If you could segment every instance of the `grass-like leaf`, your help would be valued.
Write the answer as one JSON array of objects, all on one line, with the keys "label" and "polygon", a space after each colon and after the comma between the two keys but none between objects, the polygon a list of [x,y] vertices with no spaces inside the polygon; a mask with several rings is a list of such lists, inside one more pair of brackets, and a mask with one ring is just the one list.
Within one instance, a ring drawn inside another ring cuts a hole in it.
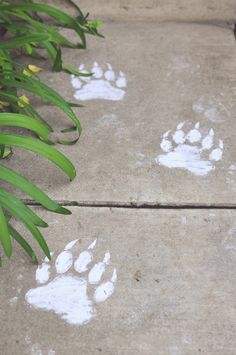
[{"label": "grass-like leaf", "polygon": [[29,3],[31,4],[23,3],[20,3],[16,4],[6,4],[0,5],[0,11],[9,10],[19,10],[28,11],[41,12],[46,14],[52,17],[58,21],[60,25],[73,29],[79,36],[82,42],[81,45],[82,48],[86,48],[86,40],[85,35],[83,30],[80,26],[73,18],[62,11],[56,8],[49,5],[36,3]]},{"label": "grass-like leaf", "polygon": [[0,126],[12,126],[25,128],[30,130],[34,132],[40,137],[47,141],[49,140],[49,134],[51,133],[47,126],[44,125],[44,124],[37,120],[31,117],[22,114],[10,113],[0,113]]},{"label": "grass-like leaf", "polygon": [[[78,76],[90,76],[92,73],[81,73],[65,63],[62,58],[62,47],[79,48],[86,48],[86,34],[100,35],[97,30],[101,23],[100,21],[88,21],[88,13],[85,17],[79,7],[71,0],[64,0],[76,9],[78,15],[75,19],[57,8],[46,4],[36,3],[32,0],[27,0],[20,2],[0,1],[0,127],[5,127],[9,130],[13,127],[20,127],[35,132],[36,138],[18,134],[12,134],[8,132],[0,133],[0,160],[8,157],[12,152],[12,147],[19,147],[35,153],[48,159],[65,172],[72,181],[76,174],[74,166],[64,155],[52,146],[53,144],[49,139],[50,134],[53,130],[45,118],[41,116],[30,102],[28,96],[28,92],[41,98],[42,102],[49,103],[58,108],[72,120],[73,126],[61,131],[65,133],[72,131],[77,132],[77,138],[71,141],[61,140],[57,143],[68,144],[75,144],[79,138],[81,131],[80,123],[72,108],[82,106],[67,102],[58,92],[42,82],[37,74],[37,70],[30,70],[30,65],[27,67],[16,62],[16,57],[22,54],[39,59],[46,59],[45,52],[49,55],[53,63],[52,70],[57,71],[63,70]],[[33,262],[37,263],[36,255],[30,245],[10,223],[10,218],[14,217],[26,226],[38,243],[46,255],[50,260],[50,253],[46,241],[37,227],[47,227],[47,223],[42,220],[37,214],[20,199],[12,193],[0,187],[0,240],[7,256],[11,256],[12,252],[11,237],[21,246],[30,257]],[[4,165],[0,164],[0,180],[5,182],[25,193],[48,210],[53,212],[70,215],[70,211],[60,206],[52,200],[40,189],[24,177]],[[58,31],[59,27],[70,29],[76,32],[79,37],[79,41],[73,42],[62,33]],[[17,95],[19,89],[24,92],[22,96]],[[45,17],[50,20],[45,22]],[[41,18],[39,14],[44,14]]]},{"label": "grass-like leaf", "polygon": [[60,168],[69,176],[70,180],[73,180],[76,175],[76,172],[74,167],[70,160],[57,150],[51,146],[34,138],[21,136],[19,135],[4,133],[0,133],[0,143],[4,145],[10,145],[22,148],[36,153],[47,158]]},{"label": "grass-like leaf", "polygon": [[18,95],[10,94],[6,92],[0,91],[0,100],[7,100],[10,104],[14,111],[15,112],[27,115],[28,116],[30,116],[42,122],[47,127],[50,132],[53,132],[53,128],[45,121],[42,117],[34,108],[30,103],[26,105],[26,106],[22,108],[18,106],[18,102],[20,102],[20,99]]},{"label": "grass-like leaf", "polygon": [[[0,43],[0,49],[9,49],[11,48],[20,46],[20,47],[26,43],[39,42],[50,40],[51,38],[50,34],[42,33],[43,34],[37,33],[39,34],[32,34],[24,36],[11,39],[6,42],[2,43]],[[1,12],[1,8],[0,10]]]},{"label": "grass-like leaf", "polygon": [[47,209],[56,213],[57,213],[68,215],[72,213],[69,210],[64,208],[56,203],[52,200],[41,190],[39,188],[24,177],[7,167],[1,164],[0,165],[0,175],[1,179],[15,187],[24,192]]},{"label": "grass-like leaf", "polygon": [[29,244],[20,234],[12,225],[8,223],[8,226],[10,234],[17,242],[26,252],[30,257],[32,261],[34,264],[38,264],[38,260],[36,256],[36,255],[33,250]]},{"label": "grass-like leaf", "polygon": [[26,205],[17,197],[4,189],[0,188],[0,200],[3,201],[7,201],[7,204],[4,205],[12,204],[14,205],[14,208],[16,208],[20,210],[26,214],[31,221],[31,222],[37,226],[44,228],[48,226],[46,222],[45,222],[38,216]]},{"label": "grass-like leaf", "polygon": [[45,101],[50,102],[59,108],[68,115],[76,126],[80,135],[82,130],[80,123],[78,119],[69,105],[60,94],[59,94],[54,90],[45,84],[36,79],[27,77],[23,74],[14,72],[14,78],[8,79],[0,76],[0,82],[5,85],[9,87],[17,88],[21,88],[30,92],[34,93],[39,96]]},{"label": "grass-like leaf", "polygon": [[44,238],[32,220],[31,221],[32,216],[24,209],[26,208],[19,208],[19,204],[18,202],[16,206],[11,198],[5,190],[1,189],[0,190],[0,205],[10,212],[10,214],[16,218],[26,226],[37,241],[44,252],[49,259],[50,259],[50,253],[46,242]]},{"label": "grass-like leaf", "polygon": [[4,214],[2,207],[0,207],[0,239],[4,250],[7,256],[10,257],[12,253],[12,247],[11,242],[10,235],[7,223],[7,220]]}]

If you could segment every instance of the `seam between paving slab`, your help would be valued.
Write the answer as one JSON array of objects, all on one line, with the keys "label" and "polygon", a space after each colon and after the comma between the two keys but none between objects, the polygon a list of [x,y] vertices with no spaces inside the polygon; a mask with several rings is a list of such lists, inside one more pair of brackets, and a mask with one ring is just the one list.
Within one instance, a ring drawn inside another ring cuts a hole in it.
[{"label": "seam between paving slab", "polygon": [[[212,209],[227,210],[236,209],[236,204],[230,203],[225,204],[225,203],[206,204],[190,203],[168,203],[146,202],[141,202],[133,201],[129,202],[111,201],[74,201],[58,200],[54,200],[58,205],[65,206],[77,207],[94,208],[115,208],[138,209]],[[40,204],[32,200],[23,200],[24,203],[31,206],[41,206]]]},{"label": "seam between paving slab", "polygon": [[236,23],[234,23],[233,26],[233,33],[236,40]]},{"label": "seam between paving slab", "polygon": [[[183,20],[185,19],[177,19],[173,18],[163,19],[156,19],[152,17],[146,17],[148,18],[143,17],[145,18],[139,18],[127,20],[126,18],[119,18],[115,19],[105,18],[102,20],[104,24],[125,23],[131,23],[135,21],[137,23],[143,23],[148,22],[148,23],[169,24],[189,24],[206,25],[219,27],[227,29],[231,29],[234,24],[235,24],[236,20],[235,18],[221,19],[212,19],[208,18],[204,19],[194,19],[196,20],[189,19]],[[95,20],[96,16],[92,18]]]},{"label": "seam between paving slab", "polygon": [[[190,20],[183,21],[173,20],[161,20],[156,22],[155,20],[151,19],[147,22],[151,24],[153,23],[156,24],[164,24],[189,25],[193,25],[208,26],[225,29],[225,30],[234,31],[234,27],[236,26],[236,20],[232,20],[232,19],[222,21],[212,20],[214,21],[208,20],[198,20],[194,21]],[[118,24],[125,23],[129,23],[129,21],[123,20],[116,20],[114,21],[104,20],[104,24],[114,24],[114,23]],[[142,19],[138,19],[137,18],[136,23],[146,23],[147,21],[148,20]]]}]

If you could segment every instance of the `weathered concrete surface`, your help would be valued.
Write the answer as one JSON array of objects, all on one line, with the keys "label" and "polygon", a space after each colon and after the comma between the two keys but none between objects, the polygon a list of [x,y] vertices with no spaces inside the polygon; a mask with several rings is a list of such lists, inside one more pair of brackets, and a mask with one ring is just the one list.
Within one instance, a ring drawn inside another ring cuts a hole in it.
[{"label": "weathered concrete surface", "polygon": [[[74,2],[77,3],[85,14],[89,12],[91,17],[112,20],[126,19],[130,21],[134,21],[140,19],[154,19],[158,21],[202,21],[235,21],[236,17],[236,5],[234,0],[227,0],[223,1],[215,0],[139,0],[77,0]],[[66,6],[64,1],[60,1],[60,7],[65,9],[68,12],[74,13],[69,5]],[[49,2],[58,6],[58,0]]]},{"label": "weathered concrete surface", "polygon": [[[69,217],[56,216],[40,213],[51,225],[45,232],[49,244],[54,253],[53,265],[56,257],[68,242],[78,238],[78,248],[75,255],[84,250],[97,238],[97,244],[94,250],[94,264],[103,258],[104,252],[110,250],[111,260],[103,280],[109,279],[115,266],[118,277],[113,295],[105,302],[95,306],[97,313],[95,317],[82,326],[72,326],[52,312],[37,310],[29,307],[24,299],[26,292],[36,286],[35,279],[36,266],[31,265],[27,257],[16,246],[14,252],[17,256],[8,262],[4,259],[1,271],[0,321],[2,325],[0,334],[1,354],[7,355],[16,354],[28,355],[101,354],[109,355],[123,354],[172,355],[177,354],[234,355],[236,346],[235,328],[236,310],[235,294],[236,290],[235,277],[236,260],[235,249],[235,231],[236,211],[154,210],[137,210],[97,208],[73,208],[73,215]],[[95,285],[89,285],[88,292],[91,299]],[[52,279],[57,275],[52,266]],[[76,275],[75,271],[69,270],[70,276]],[[81,275],[86,278],[86,273]]]},{"label": "weathered concrete surface", "polygon": [[[123,100],[119,101],[101,100],[93,100],[82,102],[86,107],[76,110],[82,122],[83,132],[79,145],[59,147],[75,164],[78,174],[77,178],[70,184],[63,174],[46,161],[28,153],[17,154],[6,163],[31,178],[54,198],[60,200],[138,202],[177,204],[181,203],[222,204],[236,202],[235,173],[233,165],[236,161],[235,119],[236,47],[232,30],[207,25],[162,23],[131,23],[123,22],[104,25],[105,39],[90,38],[88,51],[64,50],[64,58],[67,63],[76,67],[83,63],[87,64],[90,71],[95,60],[105,69],[107,62],[112,64],[116,75],[123,70],[127,79],[127,86]],[[193,143],[192,147],[198,151],[197,163],[201,160],[212,169],[203,176],[193,171],[186,157],[187,170],[167,167],[159,164],[159,157],[165,154],[160,146],[164,132],[170,131],[170,140],[180,122],[185,122],[183,129],[187,134],[199,121],[200,125],[198,129],[204,139],[212,128],[215,134],[214,143],[210,149],[200,153],[201,142]],[[65,73],[55,74],[45,71],[41,76],[59,91],[68,101],[72,101],[75,90],[71,85],[69,76]],[[56,129],[64,128],[68,123],[56,110],[46,107],[41,109],[42,113],[53,122]],[[221,145],[220,140],[225,144],[220,148],[223,157],[218,161],[210,160],[209,156],[213,150]]]}]

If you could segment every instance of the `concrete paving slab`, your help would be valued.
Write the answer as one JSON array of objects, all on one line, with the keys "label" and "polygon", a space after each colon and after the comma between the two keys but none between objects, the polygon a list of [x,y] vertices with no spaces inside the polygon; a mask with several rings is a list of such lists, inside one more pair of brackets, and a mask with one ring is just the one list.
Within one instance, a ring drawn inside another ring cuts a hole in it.
[{"label": "concrete paving slab", "polygon": [[[81,0],[75,1],[85,13],[89,12],[92,18],[98,18],[109,20],[122,20],[126,19],[130,21],[135,21],[141,19],[154,19],[160,21],[219,21],[235,21],[236,17],[236,9],[234,0],[227,0],[223,1],[211,0]],[[64,1],[60,1],[60,6],[73,14],[73,12],[70,6],[66,5]],[[55,5],[58,5],[58,0],[50,2]]]},{"label": "concrete paving slab", "polygon": [[[68,64],[78,67],[85,62],[86,68],[80,70],[93,70],[96,77],[88,82],[73,80],[73,87],[67,74],[45,72],[41,75],[49,83],[60,91],[67,100],[79,102],[87,106],[76,110],[82,122],[83,133],[79,144],[71,147],[60,147],[74,163],[78,172],[78,177],[70,184],[59,171],[44,160],[27,153],[17,154],[6,164],[20,171],[44,188],[54,198],[59,200],[94,201],[177,204],[217,204],[236,203],[236,170],[235,141],[236,123],[235,119],[236,49],[233,32],[228,29],[208,25],[143,22],[139,23],[107,23],[104,28],[105,39],[90,38],[88,51],[64,50],[64,57]],[[57,129],[64,128],[67,124],[55,110],[49,107],[43,107],[40,112],[52,121]]]},{"label": "concrete paving slab", "polygon": [[[235,293],[235,278],[236,256],[235,251],[236,211],[202,210],[145,210],[94,208],[72,208],[74,214],[68,217],[56,216],[37,210],[42,217],[49,221],[50,227],[45,233],[49,244],[54,253],[52,262],[37,271],[37,267],[32,265],[22,251],[15,247],[15,258],[8,262],[4,258],[1,270],[0,318],[2,326],[0,336],[0,351],[2,355],[22,354],[20,355],[109,354],[142,354],[175,355],[179,354],[234,355],[236,346],[235,327],[236,312]],[[70,254],[73,253],[74,267]],[[93,262],[89,262],[93,254]],[[100,276],[105,269],[101,281]]]}]

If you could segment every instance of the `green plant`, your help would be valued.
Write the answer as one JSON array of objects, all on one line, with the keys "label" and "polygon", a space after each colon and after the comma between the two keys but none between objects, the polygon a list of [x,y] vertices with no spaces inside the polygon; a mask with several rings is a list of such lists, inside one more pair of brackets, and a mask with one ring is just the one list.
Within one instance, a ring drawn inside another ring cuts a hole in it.
[{"label": "green plant", "polygon": [[[17,58],[22,55],[45,60],[45,54],[50,56],[52,63],[52,71],[59,71],[63,70],[76,75],[92,75],[80,73],[66,64],[62,58],[62,47],[86,49],[86,34],[99,35],[96,28],[100,25],[99,21],[94,22],[88,21],[79,8],[73,1],[67,0],[77,11],[77,17],[73,18],[59,9],[45,4],[35,3],[31,0],[27,1],[12,3],[8,1],[0,1],[0,126],[8,127],[8,131],[0,132],[0,160],[10,156],[13,147],[19,147],[36,153],[50,160],[66,173],[71,180],[75,177],[76,173],[74,166],[69,160],[52,145],[56,143],[67,144],[75,144],[81,133],[80,123],[72,108],[79,105],[66,102],[61,95],[40,80],[37,73],[42,69],[30,63],[25,66],[18,63]],[[15,239],[24,249],[31,258],[33,262],[37,263],[37,258],[29,243],[24,238],[13,226],[10,217],[14,217],[25,225],[39,244],[46,256],[50,259],[50,253],[46,242],[38,227],[47,227],[46,223],[18,197],[4,188],[0,188],[0,237],[3,248],[9,258],[12,254],[12,247],[11,238]],[[27,93],[36,95],[44,102],[48,102],[64,112],[71,120],[73,125],[62,132],[66,133],[73,130],[78,132],[78,138],[72,141],[62,140],[53,143],[49,137],[54,128],[39,114],[28,98]],[[72,213],[67,209],[62,207],[52,200],[41,190],[24,177],[0,163],[0,180],[4,181],[28,195],[48,210],[56,213],[67,214]],[[73,43],[57,29],[60,27],[70,29],[76,32],[79,39],[79,43]],[[15,134],[9,128],[14,126],[25,129],[26,134]],[[32,131],[31,135],[27,134],[27,130]],[[20,96],[17,89],[22,91]]]}]

